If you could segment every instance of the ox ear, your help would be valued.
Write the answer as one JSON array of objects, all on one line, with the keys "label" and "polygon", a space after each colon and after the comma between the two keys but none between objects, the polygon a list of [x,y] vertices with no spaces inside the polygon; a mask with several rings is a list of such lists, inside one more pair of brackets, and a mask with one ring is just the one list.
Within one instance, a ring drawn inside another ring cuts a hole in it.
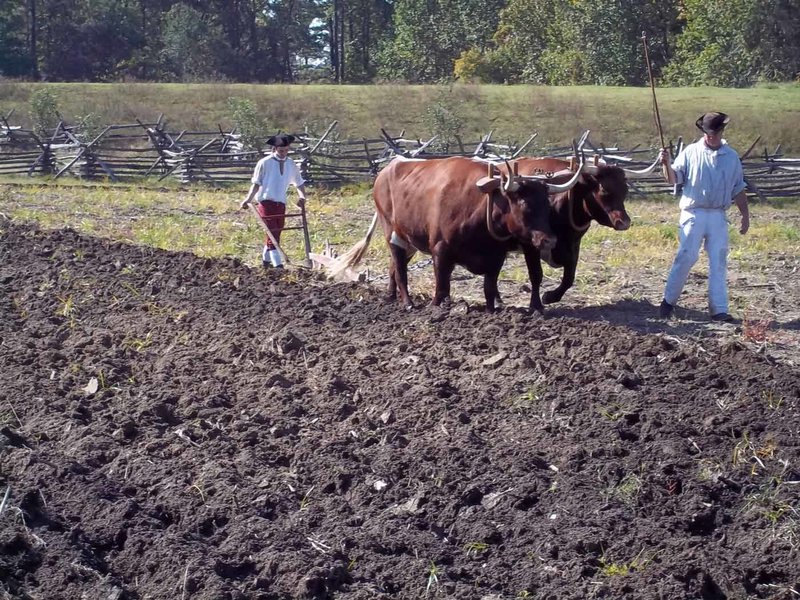
[{"label": "ox ear", "polygon": [[499,188],[501,181],[496,177],[491,177],[485,176],[476,182],[477,187],[484,193],[489,193]]}]

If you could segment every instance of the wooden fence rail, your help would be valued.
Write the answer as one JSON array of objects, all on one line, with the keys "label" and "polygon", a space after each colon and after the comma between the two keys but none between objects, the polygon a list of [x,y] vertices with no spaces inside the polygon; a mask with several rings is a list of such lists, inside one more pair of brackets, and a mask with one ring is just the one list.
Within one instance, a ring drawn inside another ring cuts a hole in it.
[{"label": "wooden fence rail", "polygon": [[[53,130],[35,132],[9,123],[8,118],[0,116],[0,176],[68,175],[88,179],[127,180],[154,177],[160,180],[171,178],[186,183],[199,181],[214,185],[249,182],[255,163],[263,154],[245,149],[236,131],[169,131],[161,114],[154,123],[114,124],[99,130],[60,122]],[[491,131],[476,142],[454,141],[443,143],[435,137],[425,140],[412,138],[403,132],[395,136],[382,129],[379,137],[355,140],[340,140],[335,120],[321,137],[307,131],[295,135],[298,139],[291,152],[308,184],[326,186],[371,180],[389,160],[398,155],[421,158],[467,156],[490,160],[509,160],[524,155],[564,157],[573,155],[573,147],[541,147],[534,144],[536,133],[523,142],[493,142]],[[784,157],[779,146],[771,153],[765,147],[761,154],[754,153],[758,138],[743,157],[742,163],[750,192],[761,197],[800,197],[800,158]],[[593,143],[587,139],[585,149],[611,163],[619,163],[631,168],[641,168],[651,163],[655,155],[654,149],[635,147],[627,150]],[[631,183],[633,194],[670,193],[673,189],[657,174]],[[675,155],[684,143],[679,139],[670,149]]]}]

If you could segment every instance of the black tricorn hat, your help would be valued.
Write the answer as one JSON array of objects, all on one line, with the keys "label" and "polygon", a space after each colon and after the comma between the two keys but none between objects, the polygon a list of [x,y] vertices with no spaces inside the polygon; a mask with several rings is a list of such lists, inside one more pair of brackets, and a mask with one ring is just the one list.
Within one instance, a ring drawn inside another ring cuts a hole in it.
[{"label": "black tricorn hat", "polygon": [[702,131],[707,132],[716,132],[722,130],[730,122],[730,117],[724,113],[720,112],[708,112],[698,118],[695,125]]},{"label": "black tricorn hat", "polygon": [[267,139],[267,144],[274,147],[285,147],[291,145],[295,140],[295,136],[287,134],[277,134]]}]

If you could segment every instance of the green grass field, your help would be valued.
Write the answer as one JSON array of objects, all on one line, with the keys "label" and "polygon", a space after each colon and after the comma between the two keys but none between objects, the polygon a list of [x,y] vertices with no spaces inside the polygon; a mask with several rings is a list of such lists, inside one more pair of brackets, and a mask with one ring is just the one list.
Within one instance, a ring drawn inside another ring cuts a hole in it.
[{"label": "green grass field", "polygon": [[[152,122],[163,112],[170,130],[217,130],[217,124],[229,129],[233,124],[226,100],[231,97],[251,100],[276,129],[301,132],[305,127],[320,135],[332,121],[337,120],[341,139],[377,138],[382,127],[395,135],[404,130],[408,136],[426,138],[424,112],[443,96],[462,118],[462,138],[473,141],[492,130],[496,141],[522,141],[537,131],[539,146],[564,145],[585,129],[592,129],[592,141],[608,145],[656,147],[660,144],[652,109],[652,94],[650,88],[471,85],[437,86],[380,85],[363,86],[347,85],[146,84],[91,84],[87,83],[45,84],[3,82],[0,86],[0,111],[4,116],[13,108],[12,124],[30,125],[30,94],[44,85],[57,95],[59,111],[69,121],[92,113],[103,123],[133,123],[135,118]],[[709,110],[721,110],[733,116],[727,137],[736,148],[747,147],[758,135],[771,151],[780,143],[787,154],[800,154],[800,129],[792,125],[800,123],[800,84],[778,84],[746,89],[712,88],[666,88],[656,90],[665,139],[692,138],[697,134],[693,124],[698,115]]]}]

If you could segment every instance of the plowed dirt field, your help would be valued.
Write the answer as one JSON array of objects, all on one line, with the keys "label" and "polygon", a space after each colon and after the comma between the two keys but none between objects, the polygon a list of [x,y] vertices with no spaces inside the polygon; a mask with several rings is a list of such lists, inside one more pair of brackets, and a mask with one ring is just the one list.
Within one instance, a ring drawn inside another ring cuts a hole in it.
[{"label": "plowed dirt field", "polygon": [[[261,272],[232,259],[212,260],[87,237],[70,230],[48,231],[3,219],[0,235],[0,597],[29,599],[248,599],[531,598],[786,599],[800,596],[800,379],[792,353],[799,323],[792,316],[767,327],[654,322],[652,303],[627,301],[601,307],[555,308],[544,318],[511,306],[494,315],[457,300],[450,307],[402,310],[366,284],[333,284],[303,270]],[[779,299],[781,305],[797,311],[796,297]]]}]

